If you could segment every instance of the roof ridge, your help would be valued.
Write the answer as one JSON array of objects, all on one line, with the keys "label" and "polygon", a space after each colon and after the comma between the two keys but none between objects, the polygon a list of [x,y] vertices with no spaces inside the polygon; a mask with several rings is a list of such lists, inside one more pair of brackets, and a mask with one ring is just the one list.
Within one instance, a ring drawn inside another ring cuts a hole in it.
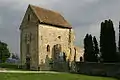
[{"label": "roof ridge", "polygon": [[35,7],[40,8],[44,10],[56,13],[60,15],[62,15],[60,13],[54,10],[48,9],[46,9],[42,7],[37,6],[30,4],[29,4],[31,7]]},{"label": "roof ridge", "polygon": [[[29,4],[30,7],[33,11],[39,20],[39,16],[36,11],[33,7],[37,7],[31,4]],[[42,22],[41,18],[40,21]]]},{"label": "roof ridge", "polygon": [[29,6],[33,11],[37,17],[40,21],[41,22],[43,22],[56,25],[59,26],[67,27],[71,27],[71,26],[60,13],[57,12],[49,9],[46,9],[42,7],[37,6],[30,4],[29,5]]}]

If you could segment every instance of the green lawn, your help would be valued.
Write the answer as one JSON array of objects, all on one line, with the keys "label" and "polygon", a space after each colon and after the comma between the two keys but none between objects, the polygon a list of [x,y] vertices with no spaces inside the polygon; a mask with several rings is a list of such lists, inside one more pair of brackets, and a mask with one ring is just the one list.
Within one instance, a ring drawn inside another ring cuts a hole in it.
[{"label": "green lawn", "polygon": [[[41,73],[0,73],[0,80],[117,80],[117,79],[105,77],[100,77],[90,76],[75,74],[61,73],[56,74],[52,74],[48,73],[47,74],[43,73],[45,74]],[[18,69],[18,66],[14,64],[10,64],[2,63],[1,65],[0,63],[0,67],[3,67],[0,69],[13,70],[21,70],[23,69]]]},{"label": "green lawn", "polygon": [[18,65],[14,64],[9,64],[11,63],[7,64],[9,63],[0,63],[0,67],[10,69],[18,69]]},{"label": "green lawn", "polygon": [[0,71],[1,69],[6,70],[16,70],[27,71],[24,69],[19,69],[17,64],[4,63],[0,63]]},{"label": "green lawn", "polygon": [[20,74],[22,73],[0,73],[0,80],[116,80],[118,79],[103,77],[98,77],[90,76],[75,74],[62,73],[54,74],[49,74],[51,73],[47,74],[49,73],[45,74],[46,73],[43,74],[39,73],[41,74],[29,73],[31,74],[27,73],[29,74],[24,73]]}]

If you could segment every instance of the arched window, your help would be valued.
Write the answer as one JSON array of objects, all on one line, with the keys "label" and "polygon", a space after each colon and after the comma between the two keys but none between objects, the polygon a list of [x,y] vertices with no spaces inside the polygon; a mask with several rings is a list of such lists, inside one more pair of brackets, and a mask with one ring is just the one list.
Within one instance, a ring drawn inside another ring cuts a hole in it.
[{"label": "arched window", "polygon": [[82,59],[84,58],[80,57],[80,62],[84,60]]},{"label": "arched window", "polygon": [[47,52],[50,52],[50,47],[51,46],[47,45]]},{"label": "arched window", "polygon": [[73,49],[75,50],[74,57],[74,61],[76,61],[76,48]]}]

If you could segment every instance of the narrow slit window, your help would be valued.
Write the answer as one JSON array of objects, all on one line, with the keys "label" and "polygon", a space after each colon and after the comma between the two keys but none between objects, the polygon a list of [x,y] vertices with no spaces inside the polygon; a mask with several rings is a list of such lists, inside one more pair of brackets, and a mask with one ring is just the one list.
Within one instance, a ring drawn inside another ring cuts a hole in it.
[{"label": "narrow slit window", "polygon": [[50,47],[51,46],[47,45],[47,52],[50,52]]},{"label": "narrow slit window", "polygon": [[28,14],[28,21],[30,21],[30,14]]}]

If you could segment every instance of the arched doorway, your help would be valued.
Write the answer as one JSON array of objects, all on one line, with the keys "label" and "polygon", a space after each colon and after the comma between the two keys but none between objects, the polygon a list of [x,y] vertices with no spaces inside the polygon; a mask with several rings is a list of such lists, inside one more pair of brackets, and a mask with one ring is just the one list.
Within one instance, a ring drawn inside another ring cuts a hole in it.
[{"label": "arched doorway", "polygon": [[57,44],[53,46],[52,52],[52,56],[53,60],[58,60],[59,58],[59,57],[61,50],[61,45],[59,44]]},{"label": "arched doorway", "polygon": [[26,69],[30,69],[30,57],[28,56],[26,56]]},{"label": "arched doorway", "polygon": [[62,51],[62,46],[59,44],[57,44],[53,46],[52,51],[53,67],[53,70],[60,71],[64,71],[68,70],[68,65],[66,61],[66,56],[65,52]]}]

